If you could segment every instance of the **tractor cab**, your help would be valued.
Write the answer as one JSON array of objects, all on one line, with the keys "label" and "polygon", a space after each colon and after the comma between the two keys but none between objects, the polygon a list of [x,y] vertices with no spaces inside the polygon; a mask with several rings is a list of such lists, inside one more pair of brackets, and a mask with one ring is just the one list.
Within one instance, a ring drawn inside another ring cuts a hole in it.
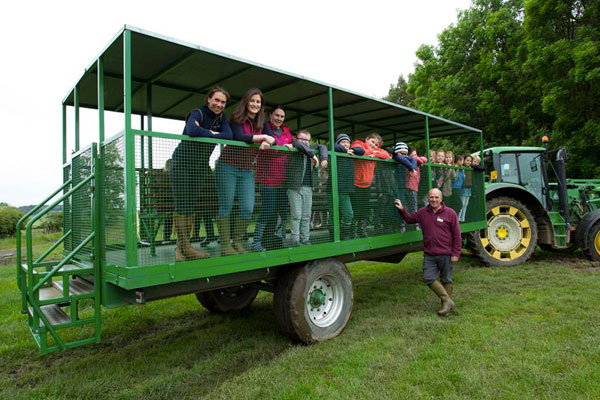
[{"label": "tractor cab", "polygon": [[535,197],[545,209],[552,208],[550,197],[548,195],[548,181],[545,162],[545,149],[540,147],[500,147],[485,150],[483,159],[486,170],[486,182],[502,184],[509,184],[521,186]]}]

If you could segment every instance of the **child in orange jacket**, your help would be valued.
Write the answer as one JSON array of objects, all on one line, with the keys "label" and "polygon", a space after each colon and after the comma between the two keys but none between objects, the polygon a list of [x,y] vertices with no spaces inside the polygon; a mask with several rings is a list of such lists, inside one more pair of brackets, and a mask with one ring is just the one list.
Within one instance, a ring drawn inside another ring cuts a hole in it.
[{"label": "child in orange jacket", "polygon": [[[373,180],[376,162],[362,159],[356,159],[354,169],[354,182],[355,190],[351,195],[352,205],[355,212],[355,217],[353,223],[353,228],[355,231],[355,236],[362,237],[367,237],[367,219],[370,209],[370,205],[369,201],[371,184]],[[354,141],[351,145],[352,148],[359,147],[365,150],[364,157],[372,157],[382,159],[388,159],[392,157],[388,152],[381,148],[383,141],[380,135],[376,133],[371,133],[366,137],[364,141],[358,140]]]}]

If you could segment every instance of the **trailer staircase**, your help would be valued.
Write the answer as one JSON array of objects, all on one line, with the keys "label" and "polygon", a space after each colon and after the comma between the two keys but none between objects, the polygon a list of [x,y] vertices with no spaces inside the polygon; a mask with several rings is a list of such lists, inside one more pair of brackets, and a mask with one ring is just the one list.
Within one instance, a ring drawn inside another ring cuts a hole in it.
[{"label": "trailer staircase", "polygon": [[[96,147],[94,143],[90,147],[74,156],[71,164],[66,165],[65,183],[51,195],[25,215],[17,224],[17,285],[21,292],[21,312],[28,315],[28,324],[32,335],[42,354],[100,342],[101,338],[101,326],[100,259],[97,255],[100,237],[96,234],[98,206],[94,184],[95,178],[95,164],[97,160]],[[64,235],[53,244],[38,258],[33,257],[33,239],[32,230],[33,224],[61,203],[64,207]],[[62,243],[64,248],[64,256],[62,260],[44,261]],[[22,263],[21,236],[21,228],[26,223],[25,238],[26,260]],[[40,212],[36,214],[45,204],[62,192],[60,196]]]}]

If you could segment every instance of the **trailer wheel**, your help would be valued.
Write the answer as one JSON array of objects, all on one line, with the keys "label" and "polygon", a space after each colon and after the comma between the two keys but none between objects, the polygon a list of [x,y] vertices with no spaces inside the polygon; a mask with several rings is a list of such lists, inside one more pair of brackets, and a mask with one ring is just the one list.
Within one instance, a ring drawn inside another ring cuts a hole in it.
[{"label": "trailer wheel", "polygon": [[515,199],[504,197],[492,198],[487,203],[487,217],[488,227],[472,234],[471,238],[473,250],[480,260],[488,265],[497,266],[512,266],[520,264],[529,259],[535,248],[537,241],[537,225],[531,212],[525,205]]},{"label": "trailer wheel", "polygon": [[345,265],[337,260],[331,258],[312,261],[288,271],[278,280],[274,297],[274,306],[277,322],[280,330],[294,340],[309,344],[327,340],[339,335],[345,327],[350,317],[353,305],[353,286],[350,274]]},{"label": "trailer wheel", "polygon": [[258,293],[258,288],[246,285],[238,286],[196,293],[196,296],[199,302],[209,311],[215,313],[231,313],[242,312],[248,309],[255,299]]},{"label": "trailer wheel", "polygon": [[597,222],[593,225],[592,225],[587,236],[588,243],[584,250],[584,254],[586,258],[592,261],[600,261],[600,222]]}]

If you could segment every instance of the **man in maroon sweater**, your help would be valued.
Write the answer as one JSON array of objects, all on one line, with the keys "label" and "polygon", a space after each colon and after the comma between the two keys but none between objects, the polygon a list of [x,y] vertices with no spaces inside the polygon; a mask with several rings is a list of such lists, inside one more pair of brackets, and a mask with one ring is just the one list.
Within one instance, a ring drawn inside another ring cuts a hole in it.
[{"label": "man in maroon sweater", "polygon": [[423,280],[441,300],[442,307],[437,314],[441,316],[448,316],[455,305],[451,298],[453,288],[452,275],[453,263],[459,260],[461,249],[461,237],[460,228],[456,212],[442,203],[442,192],[438,189],[431,189],[428,194],[429,205],[418,210],[413,214],[409,214],[404,208],[400,200],[396,199],[395,204],[400,211],[403,219],[408,223],[419,223],[423,233],[424,252],[423,269]]}]

